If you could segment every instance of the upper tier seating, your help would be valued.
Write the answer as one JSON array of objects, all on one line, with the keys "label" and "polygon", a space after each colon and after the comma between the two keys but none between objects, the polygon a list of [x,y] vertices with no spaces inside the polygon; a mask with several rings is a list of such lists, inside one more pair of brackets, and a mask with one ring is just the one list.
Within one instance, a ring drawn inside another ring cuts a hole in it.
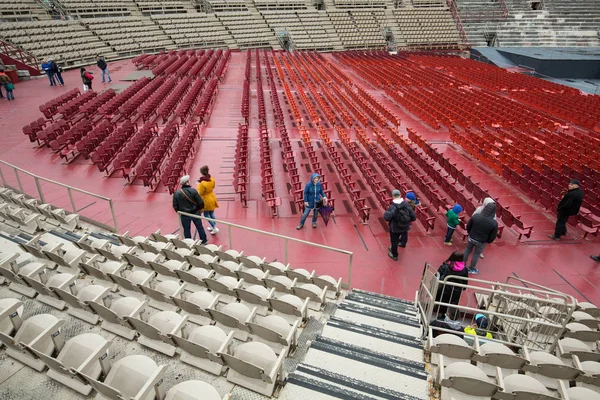
[{"label": "upper tier seating", "polygon": [[445,8],[410,8],[394,9],[393,12],[402,33],[402,36],[409,48],[414,46],[427,45],[437,46],[442,45],[446,45],[453,47],[461,41],[455,23],[449,10]]},{"label": "upper tier seating", "polygon": [[295,11],[262,11],[262,14],[270,28],[274,30],[276,35],[284,31],[288,33],[292,41],[295,48],[304,49],[329,50],[333,49],[332,39],[327,29],[330,23],[325,12],[310,10],[299,10]]},{"label": "upper tier seating", "polygon": [[328,11],[328,15],[331,20],[340,39],[344,47],[348,49],[353,48],[385,48],[386,42],[383,33],[383,28],[386,24],[385,16],[383,10],[379,11],[375,10],[371,11],[364,10],[340,11],[342,10],[334,11]]},{"label": "upper tier seating", "polygon": [[113,0],[89,0],[85,1],[79,0],[56,0],[66,12],[78,18],[110,17],[123,16],[130,16],[132,9],[135,9],[135,3],[131,0],[123,0],[119,1]]},{"label": "upper tier seating", "polygon": [[49,19],[49,17],[45,10],[34,0],[3,0],[0,4],[0,20],[11,22],[24,21],[33,21],[43,19]]},{"label": "upper tier seating", "polygon": [[252,18],[255,14],[248,12],[224,12],[215,14],[220,22],[228,29],[239,48],[256,47],[272,47],[277,46],[277,41],[272,31],[262,18]]},{"label": "upper tier seating", "polygon": [[225,29],[215,14],[203,14],[197,13],[192,14],[160,16],[154,15],[152,17],[175,44],[179,47],[218,47],[230,45],[235,43],[232,37]]}]

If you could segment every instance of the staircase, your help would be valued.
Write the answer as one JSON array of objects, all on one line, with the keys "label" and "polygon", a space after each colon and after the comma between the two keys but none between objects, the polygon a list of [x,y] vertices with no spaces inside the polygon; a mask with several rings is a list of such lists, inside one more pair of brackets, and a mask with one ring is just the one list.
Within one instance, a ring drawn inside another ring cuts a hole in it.
[{"label": "staircase", "polygon": [[7,42],[0,40],[0,58],[5,66],[14,65],[19,73],[19,76],[41,76],[40,65],[35,56],[32,55]]},{"label": "staircase", "polygon": [[428,374],[425,369],[423,348],[420,340],[421,328],[414,303],[407,301],[359,290],[352,290],[340,304],[322,330],[311,343],[303,361],[289,377],[279,396],[280,400],[309,399],[313,400],[344,399],[404,399],[408,400],[429,399],[429,389]]},{"label": "staircase", "polygon": [[385,10],[385,14],[387,25],[387,27],[391,28],[393,35],[397,48],[406,48],[407,44],[402,34],[395,16],[393,13],[393,9],[395,8],[395,0],[388,0],[386,6]]}]

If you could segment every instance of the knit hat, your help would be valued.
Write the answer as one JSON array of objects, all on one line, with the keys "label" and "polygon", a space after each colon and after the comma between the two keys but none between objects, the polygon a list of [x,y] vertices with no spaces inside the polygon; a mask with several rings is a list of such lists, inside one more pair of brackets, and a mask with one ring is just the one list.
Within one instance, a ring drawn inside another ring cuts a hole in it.
[{"label": "knit hat", "polygon": [[395,189],[392,192],[392,197],[399,197],[401,196],[401,192],[399,190]]},{"label": "knit hat", "polygon": [[578,185],[578,186],[580,185],[580,181],[576,179],[572,179],[570,182],[570,184]]},{"label": "knit hat", "polygon": [[455,204],[452,209],[453,212],[458,215],[459,214],[463,211],[463,209],[461,205],[457,204]]},{"label": "knit hat", "polygon": [[183,185],[189,182],[190,181],[190,177],[191,176],[187,175],[180,178],[180,184]]},{"label": "knit hat", "polygon": [[415,201],[417,200],[416,195],[412,192],[407,192],[407,193],[405,197],[409,200]]},{"label": "knit hat", "polygon": [[488,325],[488,320],[486,316],[482,314],[476,314],[475,319],[475,321],[478,327],[482,329],[486,329]]}]

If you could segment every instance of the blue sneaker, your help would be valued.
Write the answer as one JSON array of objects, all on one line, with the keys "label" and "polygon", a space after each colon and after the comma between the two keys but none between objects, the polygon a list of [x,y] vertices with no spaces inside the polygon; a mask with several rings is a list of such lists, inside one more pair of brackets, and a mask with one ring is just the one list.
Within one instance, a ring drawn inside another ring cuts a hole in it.
[{"label": "blue sneaker", "polygon": [[475,275],[479,273],[478,269],[469,267],[468,269],[468,273],[474,275]]}]

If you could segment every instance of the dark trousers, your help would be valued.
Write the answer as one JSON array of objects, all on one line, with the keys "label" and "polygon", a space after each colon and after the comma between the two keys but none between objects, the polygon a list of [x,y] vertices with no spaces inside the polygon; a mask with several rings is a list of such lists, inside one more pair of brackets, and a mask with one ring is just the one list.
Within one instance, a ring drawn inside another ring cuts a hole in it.
[{"label": "dark trousers", "polygon": [[55,80],[54,75],[51,71],[47,70],[46,69],[46,73],[48,78],[50,82],[50,86],[54,86],[56,85],[56,81]]},{"label": "dark trousers", "polygon": [[567,228],[566,226],[569,216],[561,215],[563,214],[558,214],[557,222],[556,223],[554,235],[555,237],[559,237],[563,236],[567,234]]},{"label": "dark trousers", "polygon": [[[202,223],[201,219],[189,217],[181,214],[181,220],[183,228],[185,238],[192,238],[191,231],[191,223],[193,222],[198,232],[201,241],[206,241],[207,237],[204,229]],[[200,215],[199,211],[196,215]]]},{"label": "dark trousers", "polygon": [[56,79],[57,79],[59,84],[62,85],[64,85],[64,80],[63,80],[61,72],[57,72],[56,74],[55,72]]},{"label": "dark trousers", "polygon": [[408,232],[390,232],[391,248],[391,252],[396,258],[398,255],[398,246],[402,247],[406,247],[407,242],[408,238]]},{"label": "dark trousers", "polygon": [[451,241],[452,239],[453,234],[456,228],[452,228],[448,226],[447,229],[447,231],[444,242],[447,243]]}]

